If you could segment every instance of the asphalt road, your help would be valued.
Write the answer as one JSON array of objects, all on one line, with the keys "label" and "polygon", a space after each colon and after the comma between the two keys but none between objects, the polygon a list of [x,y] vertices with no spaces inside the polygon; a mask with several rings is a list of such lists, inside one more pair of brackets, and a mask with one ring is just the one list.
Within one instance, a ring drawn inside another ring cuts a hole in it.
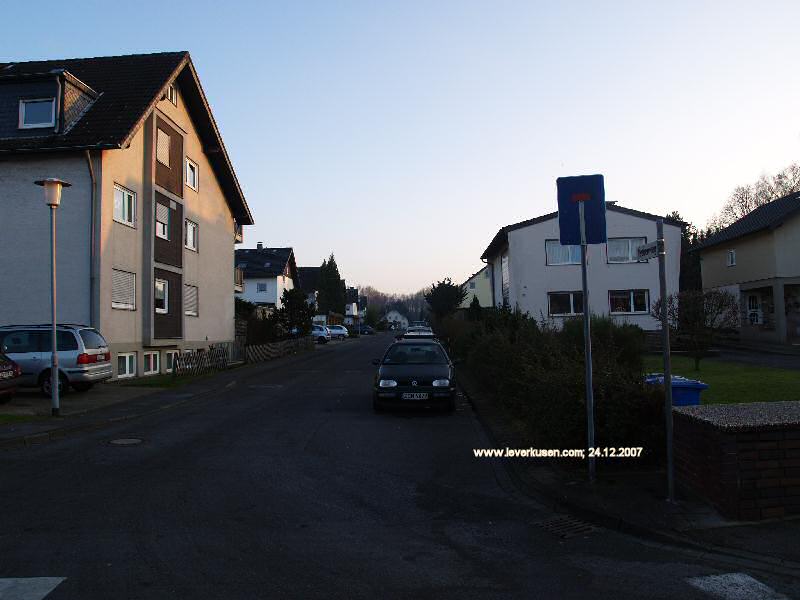
[{"label": "asphalt road", "polygon": [[[761,573],[600,529],[564,540],[539,525],[558,515],[514,490],[500,464],[474,458],[471,449],[490,445],[469,406],[462,399],[454,415],[432,413],[374,414],[371,407],[372,356],[379,356],[392,338],[382,335],[323,346],[311,354],[236,372],[236,381],[219,395],[103,430],[38,447],[0,452],[0,600],[126,599],[425,598],[491,599],[496,598],[800,598],[797,580]],[[141,445],[114,446],[110,440],[139,437]]]}]

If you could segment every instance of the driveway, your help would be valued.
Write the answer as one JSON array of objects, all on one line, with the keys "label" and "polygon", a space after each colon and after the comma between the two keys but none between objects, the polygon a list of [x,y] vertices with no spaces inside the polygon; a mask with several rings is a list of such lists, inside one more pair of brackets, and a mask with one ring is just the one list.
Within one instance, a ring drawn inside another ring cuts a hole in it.
[{"label": "driveway", "polygon": [[216,395],[110,428],[36,447],[0,452],[0,598],[17,600],[206,598],[221,599],[288,598],[437,598],[479,599],[536,598],[681,598],[800,597],[798,581],[752,571],[714,556],[700,556],[599,529],[582,531],[579,523],[569,524],[578,534],[563,538],[548,524],[559,515],[516,492],[500,463],[475,459],[472,449],[490,446],[469,405],[461,400],[454,416],[428,412],[375,415],[371,408],[372,357],[379,356],[393,338],[385,334],[323,346],[306,359],[286,361],[284,368],[241,368],[235,381]]}]

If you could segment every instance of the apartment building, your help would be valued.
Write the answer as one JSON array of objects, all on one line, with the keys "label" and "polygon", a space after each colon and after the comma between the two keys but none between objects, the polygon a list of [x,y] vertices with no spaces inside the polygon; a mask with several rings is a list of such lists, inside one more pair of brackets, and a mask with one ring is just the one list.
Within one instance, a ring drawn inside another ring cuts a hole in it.
[{"label": "apartment building", "polygon": [[[582,314],[582,294],[580,246],[562,246],[559,241],[558,212],[545,215],[501,228],[481,256],[489,265],[491,294],[494,306],[507,306],[559,325],[564,319]],[[655,240],[658,216],[630,209],[608,202],[606,215],[608,244],[588,246],[588,282],[590,309],[593,314],[609,315],[617,321],[635,324],[646,330],[656,330],[660,325],[650,314],[652,305],[660,296],[657,260],[638,261],[637,246]],[[667,289],[669,294],[676,293],[679,287],[681,222],[664,218],[664,233],[667,250]]]},{"label": "apartment building", "polygon": [[49,322],[49,229],[47,209],[33,180],[55,177],[68,181],[57,216],[58,321],[94,325],[110,343],[116,376],[125,377],[170,371],[175,353],[234,340],[234,244],[242,239],[242,227],[254,222],[188,52],[8,63],[0,63],[0,236],[4,241],[4,283],[0,288],[0,324]]}]

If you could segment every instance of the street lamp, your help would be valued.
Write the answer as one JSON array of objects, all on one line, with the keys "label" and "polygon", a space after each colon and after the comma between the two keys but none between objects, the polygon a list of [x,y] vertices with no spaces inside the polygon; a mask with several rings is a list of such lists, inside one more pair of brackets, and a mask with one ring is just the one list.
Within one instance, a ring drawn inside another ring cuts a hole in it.
[{"label": "street lamp", "polygon": [[51,301],[52,321],[51,344],[51,399],[53,416],[59,416],[60,409],[59,388],[59,377],[57,343],[56,287],[56,210],[60,204],[62,188],[72,186],[68,182],[55,178],[49,178],[42,180],[38,180],[33,183],[44,188],[45,202],[50,209],[50,227],[51,233],[50,237],[51,261]]}]

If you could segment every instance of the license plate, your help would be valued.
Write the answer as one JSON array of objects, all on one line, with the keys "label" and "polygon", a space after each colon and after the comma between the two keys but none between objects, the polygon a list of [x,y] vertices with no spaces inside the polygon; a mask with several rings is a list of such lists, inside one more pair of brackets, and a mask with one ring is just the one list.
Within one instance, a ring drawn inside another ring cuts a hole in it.
[{"label": "license plate", "polygon": [[428,393],[423,393],[418,392],[414,393],[402,393],[402,399],[407,400],[424,400],[428,399]]},{"label": "license plate", "polygon": [[105,360],[106,357],[105,354],[98,354],[96,360],[99,361]]},{"label": "license plate", "polygon": [[0,373],[0,378],[6,379],[7,378],[12,378],[14,374],[13,371],[6,371]]}]

